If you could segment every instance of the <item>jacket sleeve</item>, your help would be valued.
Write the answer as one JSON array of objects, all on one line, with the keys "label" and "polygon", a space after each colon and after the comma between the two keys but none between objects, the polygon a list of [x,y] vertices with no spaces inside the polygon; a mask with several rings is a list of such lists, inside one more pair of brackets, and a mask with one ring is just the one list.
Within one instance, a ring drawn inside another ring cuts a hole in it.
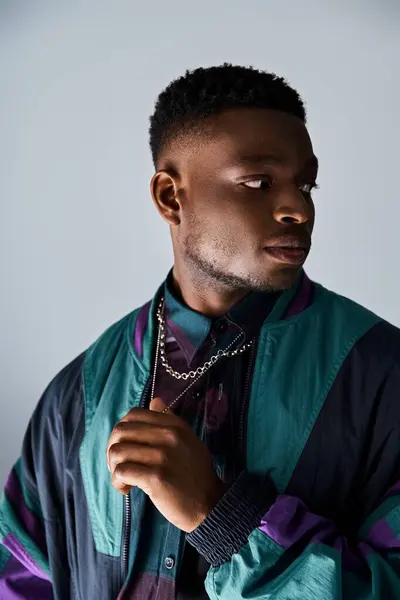
[{"label": "jacket sleeve", "polygon": [[187,537],[211,565],[206,582],[207,593],[212,600],[259,599],[270,598],[276,600],[394,600],[400,598],[400,483],[392,489],[360,530],[358,540],[352,542],[338,532],[333,522],[308,511],[306,505],[298,498],[282,495],[276,497],[264,515],[260,517],[260,499],[271,495],[253,482],[248,473],[243,473],[205,521]]},{"label": "jacket sleeve", "polygon": [[60,392],[65,385],[65,373],[61,372],[52,382],[42,396],[29,422],[23,441],[21,454],[11,470],[1,497],[0,508],[0,600],[49,600],[53,598],[51,563],[63,563],[52,555],[57,551],[51,539],[51,533],[59,524],[59,520],[62,513],[63,466],[62,439],[59,410]]},{"label": "jacket sleeve", "polygon": [[46,600],[53,598],[52,587],[47,554],[46,537],[46,529],[41,506],[39,500],[33,471],[29,472],[29,462],[32,466],[33,458],[25,443],[24,451],[9,474],[1,500],[0,509],[0,596],[1,600],[29,600],[39,598]]},{"label": "jacket sleeve", "polygon": [[[387,483],[376,489],[376,501],[358,531],[350,537],[339,531],[335,523],[321,515],[312,513],[300,498],[288,495],[278,495],[272,483],[243,472],[210,514],[197,529],[187,535],[187,539],[211,564],[206,581],[207,593],[212,600],[259,600],[263,599],[286,600],[392,600],[400,598],[400,420],[398,412],[398,396],[400,388],[400,367],[396,365],[387,381],[382,383],[380,395],[376,402],[377,410],[373,418],[374,423],[385,421],[385,429],[375,426],[380,432],[380,440],[374,440],[374,454],[366,447],[365,457],[372,458],[371,479],[380,479],[379,471],[389,464],[392,474]],[[360,514],[364,514],[364,507],[360,506]]]}]

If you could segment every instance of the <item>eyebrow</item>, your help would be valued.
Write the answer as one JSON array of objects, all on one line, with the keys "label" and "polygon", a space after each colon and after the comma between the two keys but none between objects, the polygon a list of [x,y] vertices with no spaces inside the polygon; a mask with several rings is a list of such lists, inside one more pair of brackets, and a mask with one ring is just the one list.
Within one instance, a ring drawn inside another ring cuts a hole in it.
[{"label": "eyebrow", "polygon": [[[283,163],[282,159],[274,155],[260,154],[253,154],[251,155],[240,155],[237,159],[237,163],[252,166],[259,164],[282,165]],[[317,170],[319,167],[319,162],[317,157],[314,155],[308,159],[304,165],[303,169],[310,168],[314,168]]]}]

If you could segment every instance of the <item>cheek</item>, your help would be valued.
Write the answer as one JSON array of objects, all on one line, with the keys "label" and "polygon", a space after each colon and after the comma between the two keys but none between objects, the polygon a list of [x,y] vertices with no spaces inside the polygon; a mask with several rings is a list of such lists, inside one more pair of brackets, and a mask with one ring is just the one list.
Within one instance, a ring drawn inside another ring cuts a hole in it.
[{"label": "cheek", "polygon": [[184,234],[186,247],[197,248],[202,255],[214,260],[216,256],[241,262],[248,260],[257,252],[273,227],[267,207],[259,202],[245,198],[241,191],[225,185],[217,185],[213,182],[208,181],[206,186],[194,186],[188,191],[185,206]]},{"label": "cheek", "polygon": [[241,197],[236,196],[231,189],[228,190],[223,187],[208,189],[208,194],[204,193],[201,201],[196,204],[194,212],[196,218],[196,222],[201,224],[205,235],[210,235],[215,232],[220,233],[238,240],[238,237],[241,242],[250,241],[256,238],[263,238],[268,227],[268,211],[263,209],[263,207],[254,202],[247,202]]}]

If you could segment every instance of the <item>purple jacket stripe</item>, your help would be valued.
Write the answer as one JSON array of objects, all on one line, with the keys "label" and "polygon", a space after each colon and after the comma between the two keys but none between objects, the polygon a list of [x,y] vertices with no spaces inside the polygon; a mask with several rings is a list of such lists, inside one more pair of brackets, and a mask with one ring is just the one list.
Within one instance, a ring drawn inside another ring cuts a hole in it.
[{"label": "purple jacket stripe", "polygon": [[25,549],[19,541],[13,534],[10,534],[2,540],[2,544],[31,574],[42,579],[49,581],[49,576],[43,571],[39,567],[28,554]]},{"label": "purple jacket stripe", "polygon": [[296,315],[302,312],[310,305],[312,296],[312,283],[306,274],[307,273],[303,273],[302,280],[298,291],[292,301],[287,308],[282,318],[285,319]]},{"label": "purple jacket stripe", "polygon": [[400,539],[392,530],[386,520],[380,519],[372,526],[368,534],[367,543],[379,552],[388,551],[395,549],[400,549]]},{"label": "purple jacket stripe", "polygon": [[[305,546],[314,543],[322,543],[336,549],[341,552],[343,568],[365,578],[369,578],[369,571],[365,559],[373,550],[369,544],[361,542],[355,547],[349,547],[346,537],[339,534],[336,525],[328,519],[309,512],[305,504],[298,498],[283,495],[278,497],[270,509],[262,519],[259,529],[285,550],[296,544],[301,543]],[[396,540],[398,544],[390,547],[400,547],[400,540]],[[382,538],[379,538],[382,549]]]},{"label": "purple jacket stripe", "polygon": [[5,495],[21,525],[25,530],[29,537],[38,547],[43,554],[47,557],[45,535],[43,527],[37,515],[26,506],[20,482],[16,474],[14,469],[12,469],[7,480],[5,488]]},{"label": "purple jacket stripe", "polygon": [[133,584],[126,584],[119,594],[117,600],[132,600],[136,598],[151,600],[175,600],[176,596],[175,585],[175,581],[172,579],[167,579],[163,577],[146,573],[142,573],[134,580]]},{"label": "purple jacket stripe", "polygon": [[306,505],[300,499],[283,495],[278,498],[263,518],[259,529],[284,549],[287,549],[297,542],[303,539],[308,543],[317,542],[322,542],[332,546],[338,536],[335,524],[327,519],[308,512]]},{"label": "purple jacket stripe", "polygon": [[137,353],[142,358],[143,344],[143,339],[147,328],[150,308],[151,306],[151,302],[148,302],[140,311],[137,318],[134,337],[134,346]]},{"label": "purple jacket stripe", "polygon": [[[6,565],[3,571],[0,575],[0,598],[3,600],[19,600],[29,597],[30,600],[51,600],[54,598],[51,584],[47,580],[37,577],[22,564],[12,556]],[[27,590],[29,595],[27,597]]]}]

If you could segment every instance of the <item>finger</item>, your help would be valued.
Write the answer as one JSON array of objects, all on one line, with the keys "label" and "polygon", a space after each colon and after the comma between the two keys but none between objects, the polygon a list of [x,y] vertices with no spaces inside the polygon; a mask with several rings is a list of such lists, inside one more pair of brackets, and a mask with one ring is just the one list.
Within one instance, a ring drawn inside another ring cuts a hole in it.
[{"label": "finger", "polygon": [[140,422],[157,425],[172,421],[179,418],[172,413],[163,413],[156,411],[147,409],[139,408],[133,408],[125,415],[121,421],[129,421]]},{"label": "finger", "polygon": [[157,397],[151,400],[150,405],[149,407],[151,411],[154,411],[162,413],[164,411],[168,411],[168,408],[161,398]]},{"label": "finger", "polygon": [[150,425],[146,423],[126,421],[120,421],[114,428],[108,442],[106,450],[106,456],[108,457],[110,447],[114,444],[128,442],[146,445],[159,446],[175,446],[179,440],[179,428],[173,427]]},{"label": "finger", "polygon": [[109,448],[114,444],[126,441],[141,441],[142,443],[145,438],[153,439],[154,435],[152,430],[160,428],[154,424],[140,423],[129,421],[121,421],[116,424],[112,431],[107,446],[106,453],[108,457]]},{"label": "finger", "polygon": [[164,449],[145,445],[134,444],[130,442],[123,443],[118,443],[111,446],[108,455],[108,462],[111,473],[113,473],[118,465],[125,463],[135,463],[147,465],[161,466],[166,463],[167,459]]},{"label": "finger", "polygon": [[138,487],[147,494],[150,495],[153,488],[160,478],[159,472],[157,468],[131,462],[119,464],[116,468],[112,476],[112,484],[116,490],[123,494],[125,494],[134,486]]},{"label": "finger", "polygon": [[115,484],[112,479],[112,484],[114,488],[122,494],[125,495],[129,494],[129,493],[132,488],[132,486],[126,485],[122,483],[118,484]]}]

